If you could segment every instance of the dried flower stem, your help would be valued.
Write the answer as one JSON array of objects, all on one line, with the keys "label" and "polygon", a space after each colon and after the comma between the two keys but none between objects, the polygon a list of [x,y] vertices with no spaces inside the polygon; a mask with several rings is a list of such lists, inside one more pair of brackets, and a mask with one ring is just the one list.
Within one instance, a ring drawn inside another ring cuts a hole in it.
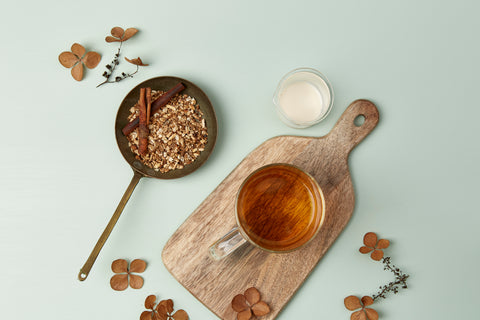
[{"label": "dried flower stem", "polygon": [[[363,241],[364,245],[359,250],[361,254],[366,254],[372,252],[371,257],[374,261],[379,261],[381,260],[384,265],[384,270],[387,270],[393,273],[395,277],[394,281],[379,287],[380,291],[370,297],[371,296],[364,296],[361,300],[355,296],[349,296],[344,299],[345,306],[348,310],[356,312],[351,314],[351,319],[378,320],[378,313],[373,309],[364,307],[373,304],[375,300],[382,298],[385,299],[387,294],[390,293],[397,294],[400,288],[406,289],[409,276],[401,271],[399,268],[392,264],[390,257],[384,257],[383,249],[386,249],[390,244],[390,240],[382,239],[378,240],[377,234],[370,232],[365,234]],[[361,310],[355,311],[355,310],[362,308]]]},{"label": "dried flower stem", "polygon": [[120,41],[118,50],[114,57],[114,58],[110,64],[106,65],[107,70],[105,71],[104,72],[102,76],[105,77],[105,81],[96,86],[98,87],[97,88],[101,86],[106,83],[110,83],[114,81],[109,81],[110,76],[112,75],[116,67],[119,63],[119,59],[122,43]]},{"label": "dried flower stem", "polygon": [[386,285],[379,287],[380,291],[376,294],[372,296],[373,300],[376,300],[380,298],[386,299],[386,293],[393,292],[394,294],[398,293],[399,288],[403,288],[405,289],[408,287],[406,282],[409,276],[409,275],[405,274],[397,267],[391,263],[391,257],[383,257],[382,261],[384,265],[384,270],[388,270],[392,272],[395,276],[395,281],[390,282]]},{"label": "dried flower stem", "polygon": [[96,86],[97,88],[107,83],[113,83],[118,82],[125,79],[129,77],[133,77],[133,75],[137,73],[139,69],[139,65],[136,65],[136,69],[133,73],[128,73],[122,72],[120,76],[116,76],[114,80],[110,80],[110,79],[113,74],[115,70],[117,65],[121,62],[119,60],[122,44],[124,42],[120,42],[118,50],[114,57],[114,58],[110,64],[106,65],[107,70],[104,72],[102,76],[105,77],[105,81],[101,83]]}]

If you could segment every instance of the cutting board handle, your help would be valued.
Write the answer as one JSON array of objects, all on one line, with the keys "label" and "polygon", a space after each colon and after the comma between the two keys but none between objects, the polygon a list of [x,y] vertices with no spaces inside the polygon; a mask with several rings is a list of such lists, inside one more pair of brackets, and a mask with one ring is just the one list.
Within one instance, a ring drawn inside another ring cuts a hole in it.
[{"label": "cutting board handle", "polygon": [[353,102],[349,105],[327,137],[334,144],[343,149],[347,154],[371,132],[376,126],[379,120],[379,113],[375,104],[368,100],[361,99]]}]

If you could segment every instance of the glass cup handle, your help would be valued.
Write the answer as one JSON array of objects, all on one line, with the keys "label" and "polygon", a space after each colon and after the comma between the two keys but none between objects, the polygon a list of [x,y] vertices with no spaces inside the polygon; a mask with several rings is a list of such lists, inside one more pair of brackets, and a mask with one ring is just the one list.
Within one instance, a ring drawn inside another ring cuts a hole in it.
[{"label": "glass cup handle", "polygon": [[234,228],[213,244],[209,249],[211,256],[216,260],[222,259],[230,254],[237,249],[244,245],[247,241],[243,238],[238,229],[238,227],[234,227]]}]

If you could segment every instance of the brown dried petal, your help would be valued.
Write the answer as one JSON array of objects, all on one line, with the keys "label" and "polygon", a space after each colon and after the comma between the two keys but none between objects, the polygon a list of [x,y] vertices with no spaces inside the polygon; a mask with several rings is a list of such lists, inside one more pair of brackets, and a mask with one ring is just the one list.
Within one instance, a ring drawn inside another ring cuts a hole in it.
[{"label": "brown dried petal", "polygon": [[159,316],[159,318],[163,320],[168,318],[167,307],[164,303],[163,305],[161,300],[160,302],[157,306],[157,312]]},{"label": "brown dried petal", "polygon": [[344,304],[347,309],[351,311],[353,311],[357,309],[362,308],[362,306],[358,297],[352,295],[347,297],[344,300]]},{"label": "brown dried petal", "polygon": [[371,255],[371,258],[376,261],[378,261],[382,259],[384,255],[384,252],[381,250],[374,250]]},{"label": "brown dried petal", "polygon": [[140,317],[140,320],[152,320],[152,313],[154,312],[150,311],[143,311]]},{"label": "brown dried petal", "polygon": [[171,299],[167,299],[169,300],[163,300],[158,303],[157,310],[159,314],[164,315],[162,314],[171,315],[173,311],[173,300]]},{"label": "brown dried petal", "polygon": [[101,59],[101,55],[96,52],[90,51],[83,57],[82,62],[84,63],[87,68],[92,69],[96,67],[99,63]]},{"label": "brown dried petal", "polygon": [[71,74],[74,79],[78,81],[81,81],[83,78],[83,64],[81,63],[77,63],[71,70]]},{"label": "brown dried petal", "polygon": [[110,281],[111,288],[117,291],[121,291],[125,290],[128,286],[128,275],[126,274],[117,274],[112,277]]},{"label": "brown dried petal", "polygon": [[373,309],[369,308],[366,308],[364,309],[368,320],[378,320],[379,317],[377,312]]},{"label": "brown dried petal", "polygon": [[254,287],[251,287],[245,291],[244,295],[250,306],[252,306],[258,302],[260,301],[260,294],[258,290]]},{"label": "brown dried petal", "polygon": [[146,267],[146,263],[144,260],[138,259],[134,259],[130,264],[130,272],[141,273],[145,271]]},{"label": "brown dried petal", "polygon": [[365,254],[371,252],[373,250],[375,250],[371,247],[363,246],[358,250],[363,254]]},{"label": "brown dried petal", "polygon": [[139,289],[143,286],[144,282],[143,278],[141,276],[130,274],[130,287],[134,289]]},{"label": "brown dried petal", "polygon": [[260,301],[252,306],[252,308],[251,308],[254,315],[258,317],[261,316],[268,314],[270,312],[270,308],[269,307],[264,301]]},{"label": "brown dried petal", "polygon": [[351,320],[367,320],[367,318],[365,312],[362,310],[361,310],[354,312],[351,316]]},{"label": "brown dried petal", "polygon": [[138,57],[134,59],[129,59],[125,57],[125,60],[135,65],[142,66],[148,66],[148,64],[144,64],[141,59],[142,58]]},{"label": "brown dried petal", "polygon": [[151,309],[153,310],[155,305],[156,297],[155,295],[149,295],[145,300],[145,308],[147,309]]},{"label": "brown dried petal", "polygon": [[237,320],[247,320],[251,319],[252,314],[250,308],[247,309],[238,313],[237,316]]},{"label": "brown dried petal", "polygon": [[388,248],[390,243],[389,240],[384,239],[380,239],[378,242],[377,247],[375,248],[379,249],[383,249]]},{"label": "brown dried petal", "polygon": [[126,260],[122,259],[118,259],[114,261],[113,260],[111,267],[112,271],[115,273],[126,273],[128,270],[128,263]]},{"label": "brown dried petal", "polygon": [[124,35],[122,39],[122,41],[125,41],[134,36],[138,31],[136,28],[127,28],[125,31]]},{"label": "brown dried petal", "polygon": [[164,300],[162,301],[166,308],[168,314],[171,314],[174,310],[174,305],[173,300],[169,299],[168,300]]},{"label": "brown dried petal", "polygon": [[78,58],[71,52],[64,51],[66,52],[62,52],[59,56],[59,61],[64,67],[69,68],[73,67],[79,60],[78,59]]},{"label": "brown dried petal", "polygon": [[249,309],[249,307],[246,303],[246,299],[244,295],[239,294],[235,296],[232,301],[232,307],[234,311],[239,312],[246,310],[244,309]]},{"label": "brown dried petal", "polygon": [[367,232],[369,233],[365,234],[364,239],[363,241],[365,245],[371,247],[375,247],[377,242],[377,236],[376,234],[372,232]]},{"label": "brown dried petal", "polygon": [[361,303],[362,301],[363,306],[368,306],[373,304],[374,302],[373,298],[372,298],[369,296],[365,296],[361,298]]},{"label": "brown dried petal", "polygon": [[111,29],[111,34],[113,37],[121,39],[123,37],[124,33],[124,29],[120,27],[115,27]]},{"label": "brown dried petal", "polygon": [[74,43],[71,47],[72,54],[73,52],[78,58],[82,58],[84,55],[86,50],[85,49],[83,46],[77,43]]},{"label": "brown dried petal", "polygon": [[181,309],[177,311],[172,316],[174,320],[188,320],[189,318],[187,312]]},{"label": "brown dried petal", "polygon": [[121,42],[121,40],[113,37],[111,36],[107,36],[105,39],[105,41],[109,43],[114,42]]},{"label": "brown dried petal", "polygon": [[158,312],[154,312],[153,315],[153,320],[169,320],[171,319],[168,319],[168,315],[166,314],[162,314],[161,316]]}]

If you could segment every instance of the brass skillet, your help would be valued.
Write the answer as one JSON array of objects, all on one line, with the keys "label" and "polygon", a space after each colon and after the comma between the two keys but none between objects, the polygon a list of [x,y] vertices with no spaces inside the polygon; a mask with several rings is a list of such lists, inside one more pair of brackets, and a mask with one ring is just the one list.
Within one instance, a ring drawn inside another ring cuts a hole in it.
[{"label": "brass skillet", "polygon": [[[87,277],[99,253],[115,225],[132,193],[139,181],[143,177],[148,177],[160,179],[173,179],[182,177],[191,173],[199,168],[208,158],[212,152],[215,145],[217,134],[217,122],[215,112],[211,103],[207,96],[201,89],[191,82],[180,78],[168,76],[163,76],[150,79],[143,82],[138,85],[129,92],[123,100],[118,110],[115,125],[115,133],[117,144],[124,158],[133,170],[134,174],[132,179],[109,222],[83,267],[80,270],[78,277],[79,281],[84,281]],[[205,117],[208,134],[208,139],[205,148],[195,160],[192,164],[185,165],[183,169],[178,169],[163,173],[150,168],[142,164],[135,156],[128,145],[128,140],[122,132],[122,130],[128,122],[127,118],[130,113],[129,109],[138,101],[140,88],[145,87],[150,87],[154,90],[159,90],[166,91],[178,84],[179,82],[184,83],[185,89],[180,94],[186,94],[195,98]]]}]

